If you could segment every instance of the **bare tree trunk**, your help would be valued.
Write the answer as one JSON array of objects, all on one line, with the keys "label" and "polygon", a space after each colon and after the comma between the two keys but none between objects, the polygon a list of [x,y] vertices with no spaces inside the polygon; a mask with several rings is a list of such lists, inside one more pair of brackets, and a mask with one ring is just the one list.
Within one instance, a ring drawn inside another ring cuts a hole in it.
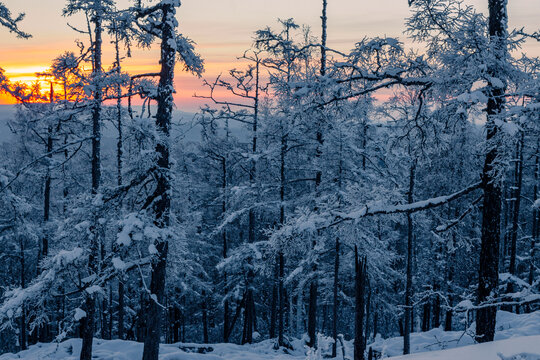
[{"label": "bare tree trunk", "polygon": [[[255,275],[250,266],[247,276],[247,299],[244,319],[246,323],[244,325],[244,331],[242,340],[242,344],[253,342],[253,329],[256,328],[256,315],[253,289],[252,285],[254,280]],[[251,168],[249,174],[249,179],[252,190],[256,185],[256,175],[257,165],[255,160],[255,156],[257,152],[257,135],[259,104],[259,90],[260,62],[257,58],[255,72],[255,83],[254,110],[252,128],[252,153],[254,157],[251,161]],[[248,242],[253,244],[256,240],[255,229],[255,211],[250,207],[248,215]]]},{"label": "bare tree trunk", "polygon": [[[94,105],[92,111],[92,127],[93,131],[92,146],[92,195],[98,195],[101,178],[101,158],[100,154],[101,146],[101,118],[102,96],[102,89],[97,88],[94,94]],[[84,310],[86,315],[81,322],[81,328],[82,344],[80,356],[81,360],[92,360],[92,346],[95,327],[95,295],[86,293]],[[102,70],[102,15],[101,0],[95,0],[95,13],[92,20],[95,27],[94,31],[95,37],[93,47],[93,78],[100,78]],[[90,274],[94,274],[98,271],[99,247],[99,238],[97,226],[97,219],[94,219],[94,224],[91,230],[91,239],[89,261],[88,265]]]},{"label": "bare tree trunk", "polygon": [[[405,303],[405,314],[403,334],[404,341],[403,354],[410,354],[410,335],[412,323],[412,273],[413,251],[413,222],[411,213],[407,213],[407,253],[406,276]],[[408,197],[408,204],[412,203],[414,199],[413,198],[415,181],[416,161],[410,166]]]},{"label": "bare tree trunk", "polygon": [[242,344],[252,343],[253,339],[253,335],[254,327],[253,329],[254,321],[254,309],[253,302],[254,304],[253,294],[253,290],[247,289],[246,292],[246,300],[244,306],[244,324],[243,329]]},{"label": "bare tree trunk", "polygon": [[178,343],[180,340],[180,329],[181,317],[180,310],[176,304],[173,308],[173,334],[172,339],[173,343]]},{"label": "bare tree trunk", "polygon": [[270,323],[269,336],[271,339],[275,338],[276,332],[277,313],[278,299],[278,293],[279,271],[279,259],[274,266],[274,276],[272,288],[271,309]]},{"label": "bare tree trunk", "polygon": [[284,340],[284,326],[285,304],[285,299],[286,297],[284,285],[284,257],[283,252],[278,253],[279,273],[278,296],[279,305],[278,310],[278,346],[284,346],[288,347],[289,346],[288,342],[287,345]]},{"label": "bare tree trunk", "polygon": [[[170,223],[170,194],[171,186],[170,181],[169,140],[173,105],[174,73],[176,57],[176,50],[173,46],[176,38],[175,25],[175,20],[176,9],[172,2],[162,2],[161,35],[161,67],[157,95],[158,107],[156,117],[156,126],[162,133],[163,139],[155,146],[158,157],[157,163],[160,170],[158,174],[155,192],[154,210],[156,227],[167,228]],[[151,297],[148,302],[146,313],[147,319],[147,330],[144,343],[143,360],[158,360],[161,333],[162,311],[164,296],[168,247],[168,241],[160,238],[155,244],[157,251],[157,257],[151,266],[151,278],[150,289]]]},{"label": "bare tree trunk", "polygon": [[[278,254],[278,299],[279,303],[278,314],[278,346],[288,346],[284,340],[284,327],[285,305],[285,291],[284,282],[285,262],[283,250],[280,250]],[[288,147],[287,135],[282,126],[280,160],[280,225],[285,224],[285,193],[286,179],[285,158]]]},{"label": "bare tree trunk", "polygon": [[441,304],[439,296],[438,296],[434,299],[433,310],[433,318],[432,325],[431,323],[432,328],[439,328],[441,324],[440,320],[441,314]]},{"label": "bare tree trunk", "polygon": [[[222,191],[223,195],[222,206],[222,216],[225,216],[227,209],[227,157],[222,157]],[[223,340],[225,343],[229,342],[229,330],[230,324],[229,315],[229,302],[227,298],[224,302],[224,311]],[[222,253],[223,259],[226,259],[228,255],[228,247],[227,230],[223,228],[222,233]],[[225,292],[228,291],[228,281],[226,272],[224,272],[223,278],[224,284],[224,288]],[[228,123],[227,125],[227,134],[228,132]]]},{"label": "bare tree trunk", "polygon": [[333,315],[332,334],[334,341],[332,348],[332,356],[334,359],[337,355],[337,346],[338,334],[337,330],[338,316],[338,288],[339,270],[340,248],[340,244],[339,239],[340,238],[336,237],[335,248],[334,272],[333,295]]},{"label": "bare tree trunk", "polygon": [[[536,206],[533,206],[532,217],[532,232],[530,250],[529,254],[530,258],[529,263],[529,268],[528,281],[531,286],[534,281],[534,277],[535,263],[534,263],[537,244],[539,232],[539,221],[538,210]],[[538,186],[540,167],[540,160],[539,162],[540,154],[540,139],[538,139],[536,148],[535,159],[534,177],[533,196],[534,202],[536,203],[538,196]]]},{"label": "bare tree trunk", "polygon": [[[308,325],[308,341],[307,345],[310,347],[316,347],[317,308],[318,286],[317,267],[315,263],[312,270],[314,274],[310,284],[309,291]],[[320,75],[325,77],[326,71],[326,52],[327,30],[327,0],[323,0],[322,16],[321,17],[322,25],[321,48],[321,62]],[[324,141],[322,130],[322,114],[320,114],[320,118],[318,121],[316,135],[317,146],[315,156],[318,161],[322,155],[322,148]],[[315,178],[316,198],[319,198],[319,190],[322,179],[322,172],[320,168],[320,164],[317,164],[317,169]],[[320,235],[318,231],[317,236]]]},{"label": "bare tree trunk", "polygon": [[365,292],[367,273],[367,258],[360,259],[358,255],[358,250],[355,245],[355,325],[354,348],[354,360],[364,360],[365,345],[364,336],[364,325],[365,303]]},{"label": "bare tree trunk", "polygon": [[424,333],[430,329],[431,306],[430,302],[426,302],[423,306],[422,326],[421,328]]},{"label": "bare tree trunk", "polygon": [[[26,288],[26,279],[25,272],[26,268],[25,261],[25,246],[23,237],[20,237],[19,242],[20,251],[19,255],[20,267],[20,284],[22,289]],[[27,334],[26,308],[23,303],[20,324],[20,350],[27,350]]]},{"label": "bare tree trunk", "polygon": [[[446,274],[447,272],[446,283],[447,291],[448,305],[451,307],[453,306],[454,296],[454,291],[452,287],[453,282],[454,278],[454,274],[455,250],[447,255],[447,267]],[[452,331],[453,311],[450,307],[450,309],[447,309],[445,317],[445,322],[444,331]],[[457,239],[454,231],[452,234],[452,243],[455,244]],[[454,210],[454,215],[456,219],[458,215],[457,206]]]},{"label": "bare tree trunk", "polygon": [[[117,118],[117,129],[118,133],[117,142],[117,152],[116,156],[117,164],[117,185],[121,186],[123,182],[123,178],[122,174],[123,170],[123,132],[122,109],[122,89],[119,83],[116,90],[117,94],[116,112]],[[124,339],[124,292],[125,294],[124,285],[124,279],[120,276],[118,279],[118,306],[117,310],[118,314],[117,334],[119,339]],[[121,74],[121,64],[118,33],[115,31],[115,49],[117,73]],[[112,321],[112,313],[111,315],[111,323]],[[116,23],[114,25],[116,28]],[[112,305],[111,310],[112,312]],[[112,329],[111,334],[112,336]]]},{"label": "bare tree trunk", "polygon": [[304,290],[300,289],[297,296],[296,313],[296,326],[297,336],[300,336],[304,330],[303,321],[304,306],[303,301],[303,291]]},{"label": "bare tree trunk", "polygon": [[[48,125],[47,132],[46,151],[48,154],[48,161],[46,171],[44,189],[43,227],[44,229],[44,234],[42,238],[41,248],[41,252],[38,256],[38,272],[40,269],[40,261],[44,260],[48,256],[49,250],[49,230],[50,213],[51,191],[51,168],[53,145],[52,126]],[[49,336],[50,328],[48,324],[42,324],[37,330],[37,336],[41,342],[47,342]],[[51,109],[52,111],[54,100],[54,90],[52,81],[51,80],[50,89],[50,99]]]},{"label": "bare tree trunk", "polygon": [[[504,101],[503,97],[504,89],[491,85],[491,93],[488,99],[487,110],[487,140],[489,147],[484,164],[482,178],[484,193],[480,259],[479,264],[479,281],[477,303],[481,304],[487,301],[492,297],[497,294],[500,232],[501,204],[501,193],[500,184],[495,174],[498,151],[494,141],[498,131],[494,120],[501,112]],[[507,57],[506,47],[507,21],[506,0],[489,0],[489,29],[490,41],[497,54],[493,55],[501,61]],[[482,308],[477,311],[476,324],[476,341],[481,342],[493,341],[496,321],[496,306]],[[497,78],[502,75],[501,71],[492,65],[488,70],[493,77]]]},{"label": "bare tree trunk", "polygon": [[[519,223],[520,203],[522,187],[523,169],[523,158],[524,136],[524,132],[520,131],[520,137],[516,145],[516,155],[514,171],[513,200],[514,206],[512,216],[512,226],[510,240],[510,253],[509,272],[512,276],[516,274],[517,238]],[[507,289],[507,293],[513,293],[514,291],[513,281],[511,280],[508,284]]]},{"label": "bare tree trunk", "polygon": [[203,290],[202,295],[203,301],[201,305],[202,311],[202,315],[203,335],[203,343],[207,344],[209,342],[208,331],[208,315],[206,294]]},{"label": "bare tree trunk", "polygon": [[370,286],[369,278],[367,276],[367,272],[366,274],[366,283],[365,288],[367,292],[366,311],[365,329],[364,344],[363,346],[364,350],[367,348],[367,343],[369,336],[370,332],[369,321],[370,323],[371,306],[371,302],[372,290]]}]

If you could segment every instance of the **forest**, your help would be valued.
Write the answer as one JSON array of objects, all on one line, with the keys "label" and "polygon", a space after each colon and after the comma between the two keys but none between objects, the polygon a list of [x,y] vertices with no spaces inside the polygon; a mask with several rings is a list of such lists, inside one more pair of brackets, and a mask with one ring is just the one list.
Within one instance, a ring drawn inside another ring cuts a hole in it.
[{"label": "forest", "polygon": [[[85,28],[71,28],[79,50],[60,52],[34,86],[12,81],[0,67],[0,92],[18,102],[7,122],[10,141],[0,143],[0,353],[16,353],[36,344],[81,339],[75,358],[94,359],[97,341],[116,340],[142,342],[142,360],[160,360],[160,344],[180,344],[183,351],[211,352],[211,344],[229,343],[247,346],[266,341],[280,355],[301,350],[301,358],[375,359],[384,356],[374,344],[398,336],[401,354],[414,353],[413,335],[430,331],[459,332],[478,344],[496,341],[503,316],[535,316],[540,313],[540,58],[528,54],[529,44],[540,42],[540,29],[508,28],[507,0],[485,0],[489,13],[482,13],[462,0],[408,0],[409,13],[403,14],[405,35],[417,45],[412,49],[395,37],[359,37],[349,52],[334,49],[327,41],[329,0],[312,1],[320,12],[320,28],[310,28],[290,18],[277,19],[249,35],[253,45],[239,55],[240,68],[226,69],[216,78],[205,77],[205,63],[194,40],[182,34],[182,19],[176,15],[181,0],[136,0],[123,9],[113,0],[65,0],[62,16],[85,15]],[[196,114],[180,116],[174,101],[174,75],[180,71],[191,73],[205,88],[194,95],[205,103]],[[155,73],[129,73],[122,66],[135,48],[159,48]],[[28,38],[23,14],[14,14],[0,1],[0,37]]]}]

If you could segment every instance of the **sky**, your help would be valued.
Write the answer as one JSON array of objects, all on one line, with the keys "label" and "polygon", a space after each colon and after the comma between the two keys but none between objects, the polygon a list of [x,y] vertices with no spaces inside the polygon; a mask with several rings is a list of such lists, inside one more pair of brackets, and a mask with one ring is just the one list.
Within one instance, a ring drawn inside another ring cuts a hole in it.
[{"label": "sky", "polygon": [[[276,19],[294,18],[297,23],[310,25],[315,36],[320,34],[321,0],[183,0],[177,14],[181,32],[197,42],[197,50],[205,60],[206,70],[204,77],[210,81],[221,73],[226,73],[228,69],[243,66],[236,58],[250,47],[254,31],[269,26],[276,28]],[[61,15],[66,0],[2,0],[13,13],[26,12],[26,17],[19,27],[33,35],[28,41],[19,38],[0,27],[0,66],[13,81],[33,81],[35,72],[46,70],[53,59],[67,50],[76,51],[75,39],[86,40],[83,35],[71,30],[66,24],[83,24],[81,16],[66,18]],[[349,50],[365,36],[395,36],[408,43],[404,31],[404,20],[409,14],[407,0],[328,0],[328,46],[341,50]],[[508,7],[510,27],[523,27],[531,32],[540,29],[540,0],[511,0]],[[202,100],[193,98],[194,93],[205,94],[201,79],[182,72],[179,66],[175,81],[177,93],[175,99],[178,110],[193,112],[202,104]],[[126,59],[124,66],[126,70],[134,74],[158,70],[158,46],[151,50],[135,50],[131,59]],[[540,56],[540,43],[529,42],[524,50],[530,55]],[[470,4],[476,6],[479,11],[487,12],[487,0],[465,0]],[[113,51],[106,51],[105,61],[110,64],[113,59]],[[118,6],[123,7],[130,3],[126,0],[118,0]],[[0,96],[0,104],[10,103],[9,98]]]}]

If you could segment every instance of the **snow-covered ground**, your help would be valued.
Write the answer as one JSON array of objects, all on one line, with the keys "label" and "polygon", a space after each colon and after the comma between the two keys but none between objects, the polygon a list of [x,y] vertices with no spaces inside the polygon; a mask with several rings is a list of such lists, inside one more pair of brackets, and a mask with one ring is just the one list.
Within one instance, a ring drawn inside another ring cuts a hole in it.
[{"label": "snow-covered ground", "polygon": [[[417,353],[441,350],[470,345],[475,343],[473,336],[475,331],[474,325],[466,331],[456,331],[446,332],[439,328],[433,329],[427,332],[415,333],[411,334],[411,353]],[[528,314],[516,314],[503,311],[497,312],[497,322],[495,340],[501,340],[534,335],[540,335],[540,311]],[[384,339],[378,338],[371,346],[385,356],[397,356],[403,353],[403,340],[401,336],[396,338]]]},{"label": "snow-covered ground", "polygon": [[[291,354],[273,350],[271,341],[265,341],[256,344],[243,346],[232,344],[212,344],[208,345],[196,344],[173,344],[160,346],[160,360],[302,360],[306,358],[303,351],[296,351]],[[79,358],[81,339],[71,339],[59,344],[38,344],[25,351],[15,354],[7,354],[0,356],[0,360],[24,359],[29,360],[74,360]],[[109,341],[95,339],[94,344],[93,358],[101,360],[134,360],[142,358],[143,344],[130,341],[113,340]],[[213,350],[204,354],[197,353],[197,348]],[[189,348],[187,352],[180,348]]]},{"label": "snow-covered ground", "polygon": [[[377,339],[371,346],[385,358],[409,360],[540,360],[540,311],[534,313],[518,315],[500,311],[497,320],[496,342],[475,345],[472,336],[474,332],[473,326],[467,331],[445,332],[440,329],[435,329],[422,333],[411,334],[411,348],[413,355],[399,356],[402,352],[402,338]],[[161,345],[160,352],[160,360],[304,360],[306,351],[300,340],[292,342],[296,350],[288,353],[274,350],[272,341],[267,340],[256,344],[243,346],[232,344],[183,344]],[[0,356],[0,360],[24,359],[29,360],[57,360],[62,359],[71,360],[78,359],[81,343],[80,339],[71,339],[59,344],[38,344],[25,351],[15,354],[5,354]],[[94,358],[101,360],[133,360],[142,358],[143,343],[116,340],[108,341],[96,339],[94,343]],[[346,343],[346,358],[352,358],[352,343]],[[319,354],[313,354],[309,359],[320,360]],[[341,348],[338,352],[338,359],[341,360]],[[204,354],[198,353],[198,349],[204,349]]]},{"label": "snow-covered ground", "polygon": [[392,357],[391,360],[540,360],[540,336],[534,336],[520,337],[496,341],[488,343],[472,345],[451,349],[439,351],[427,352],[404,356]]}]

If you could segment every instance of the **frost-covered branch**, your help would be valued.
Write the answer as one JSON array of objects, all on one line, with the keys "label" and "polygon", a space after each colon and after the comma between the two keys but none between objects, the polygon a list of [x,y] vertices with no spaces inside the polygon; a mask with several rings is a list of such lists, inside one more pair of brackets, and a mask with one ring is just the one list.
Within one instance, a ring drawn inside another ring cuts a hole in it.
[{"label": "frost-covered branch", "polygon": [[18,24],[21,20],[22,21],[25,15],[24,13],[19,14],[17,17],[13,18],[11,13],[9,9],[0,1],[0,25],[6,27],[10,32],[15,33],[18,37],[27,39],[33,36],[19,29]]}]

